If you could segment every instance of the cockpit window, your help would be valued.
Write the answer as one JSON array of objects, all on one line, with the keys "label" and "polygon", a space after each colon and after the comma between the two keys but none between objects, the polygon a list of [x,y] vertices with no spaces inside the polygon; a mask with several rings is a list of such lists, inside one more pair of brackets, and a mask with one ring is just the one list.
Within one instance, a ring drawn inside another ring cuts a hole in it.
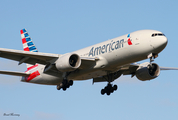
[{"label": "cockpit window", "polygon": [[152,37],[159,36],[166,36],[162,33],[156,33],[152,34]]}]

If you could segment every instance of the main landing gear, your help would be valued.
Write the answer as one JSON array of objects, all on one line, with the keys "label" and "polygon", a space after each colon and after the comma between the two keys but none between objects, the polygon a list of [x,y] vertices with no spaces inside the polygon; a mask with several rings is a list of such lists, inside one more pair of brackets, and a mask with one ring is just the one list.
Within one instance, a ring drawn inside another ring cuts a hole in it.
[{"label": "main landing gear", "polygon": [[106,93],[108,95],[109,95],[115,91],[116,91],[118,87],[116,86],[118,85],[113,85],[109,83],[108,84],[105,88],[101,90],[101,94],[104,95]]},{"label": "main landing gear", "polygon": [[73,80],[68,81],[67,79],[64,79],[63,82],[58,85],[57,86],[57,90],[60,90],[62,88],[65,92],[66,90],[66,89],[73,85]]},{"label": "main landing gear", "polygon": [[109,73],[109,71],[107,75],[102,77],[102,79],[103,79],[108,82],[107,86],[103,89],[102,88],[101,93],[103,96],[106,92],[107,95],[109,95],[118,89],[118,86],[116,85],[111,84],[112,81],[113,83],[113,81],[121,76],[122,72],[118,71],[114,73]]}]

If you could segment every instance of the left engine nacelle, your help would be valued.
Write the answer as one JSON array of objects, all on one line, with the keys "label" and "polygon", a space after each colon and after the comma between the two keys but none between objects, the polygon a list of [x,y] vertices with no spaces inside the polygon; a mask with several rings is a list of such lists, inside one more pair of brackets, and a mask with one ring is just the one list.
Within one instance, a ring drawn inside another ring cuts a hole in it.
[{"label": "left engine nacelle", "polygon": [[160,72],[160,68],[156,63],[152,63],[152,64],[145,62],[147,63],[140,64],[140,65],[136,72],[136,76],[139,80],[144,81],[153,79],[159,76]]},{"label": "left engine nacelle", "polygon": [[69,53],[67,54],[66,54],[60,57],[59,58],[55,63],[56,63],[56,67],[59,71],[64,72],[69,71],[73,71],[78,68],[79,68],[81,64],[81,60],[79,56],[76,54]]}]

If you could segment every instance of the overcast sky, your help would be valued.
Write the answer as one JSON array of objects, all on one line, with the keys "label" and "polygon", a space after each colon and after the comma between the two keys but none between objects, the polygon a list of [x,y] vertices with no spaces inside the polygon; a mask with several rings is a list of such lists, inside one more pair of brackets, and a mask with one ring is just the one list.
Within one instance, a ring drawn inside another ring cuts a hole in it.
[{"label": "overcast sky", "polygon": [[[0,48],[5,48],[23,50],[20,34],[20,29],[26,28],[35,44],[39,52],[63,54],[70,52],[110,39],[135,31],[145,29],[149,29],[158,30],[164,33],[168,39],[168,45],[154,62],[161,66],[170,67],[178,67],[178,46],[177,34],[178,30],[178,14],[177,16],[178,9],[177,5],[178,1],[162,0],[147,0],[149,1],[137,0],[90,0],[86,1],[82,0],[51,0],[47,2],[43,0],[32,0],[28,1],[20,0],[0,0]],[[108,83],[97,83],[92,86],[92,80],[74,82],[74,85],[66,91],[57,91],[55,86],[40,85],[20,82],[20,77],[9,76],[5,75],[0,75],[0,120],[7,120],[66,120],[119,120],[177,120],[178,118],[178,81],[177,77],[178,71],[161,71],[160,76],[154,80],[143,82],[134,77],[127,76],[121,77],[113,82],[119,86],[118,90],[109,96],[99,94],[100,90],[105,87]],[[16,62],[0,58],[0,70],[26,71],[25,64],[18,66],[18,62]],[[21,115],[19,116],[3,116],[10,113]],[[140,61],[145,62],[150,60]]]}]

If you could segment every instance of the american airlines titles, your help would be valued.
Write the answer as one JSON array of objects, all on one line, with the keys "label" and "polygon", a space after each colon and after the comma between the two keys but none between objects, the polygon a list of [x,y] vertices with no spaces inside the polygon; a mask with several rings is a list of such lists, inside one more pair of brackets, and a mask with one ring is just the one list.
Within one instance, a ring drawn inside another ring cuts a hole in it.
[{"label": "american airlines titles", "polygon": [[88,56],[93,56],[102,54],[112,51],[116,49],[122,48],[123,47],[124,39],[120,39],[122,40],[114,41],[112,39],[111,43],[106,44],[98,47],[92,47],[90,51]]}]

